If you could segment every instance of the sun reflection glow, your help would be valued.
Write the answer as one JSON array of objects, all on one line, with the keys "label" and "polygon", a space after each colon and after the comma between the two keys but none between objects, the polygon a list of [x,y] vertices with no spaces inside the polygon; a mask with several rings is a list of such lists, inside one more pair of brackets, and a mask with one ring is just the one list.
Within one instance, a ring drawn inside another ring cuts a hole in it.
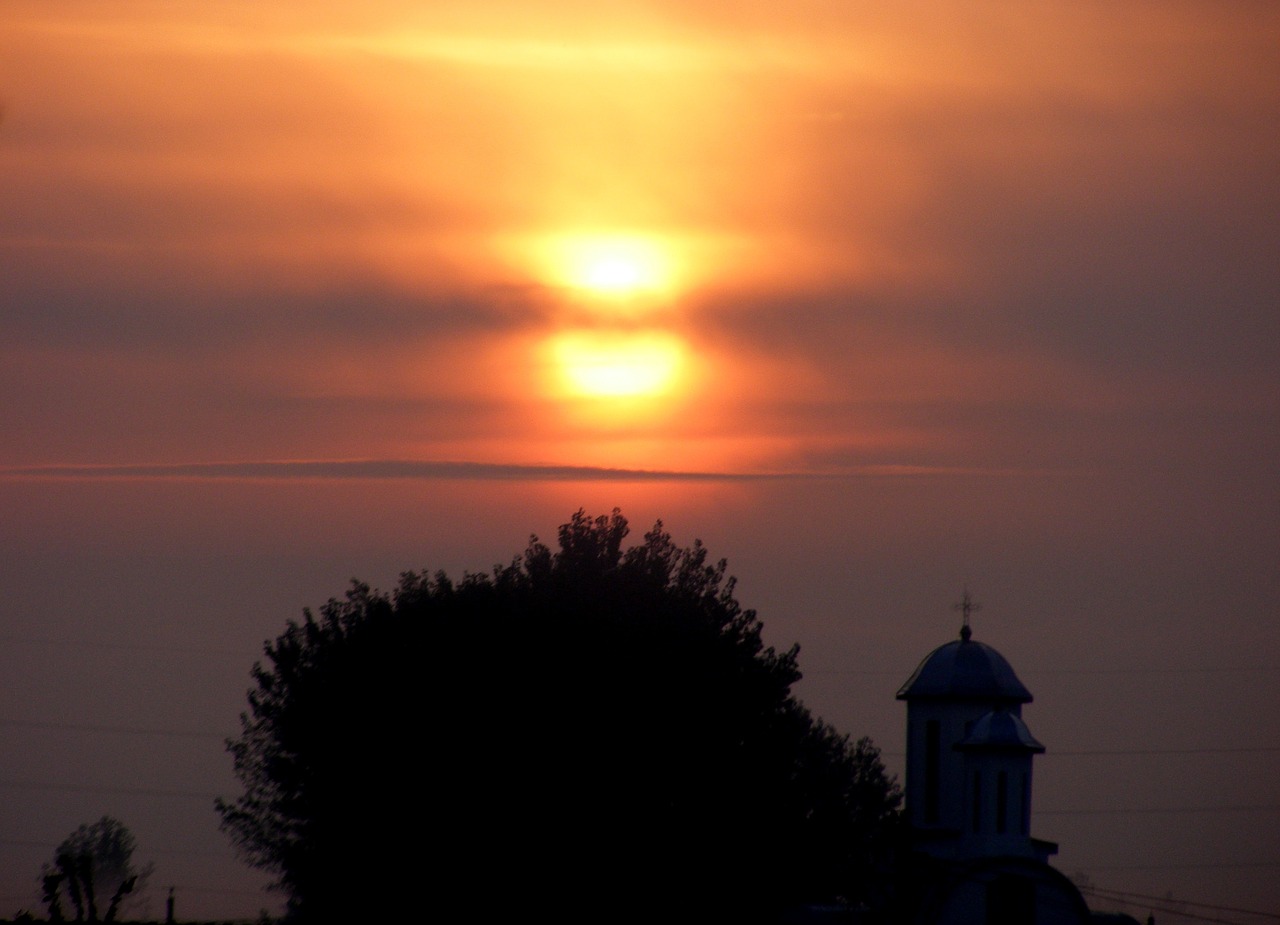
[{"label": "sun reflection glow", "polygon": [[670,393],[679,381],[685,365],[686,347],[680,338],[665,332],[614,332],[578,331],[560,334],[551,341],[551,351],[561,387],[569,396],[595,398],[631,398],[656,397]]}]

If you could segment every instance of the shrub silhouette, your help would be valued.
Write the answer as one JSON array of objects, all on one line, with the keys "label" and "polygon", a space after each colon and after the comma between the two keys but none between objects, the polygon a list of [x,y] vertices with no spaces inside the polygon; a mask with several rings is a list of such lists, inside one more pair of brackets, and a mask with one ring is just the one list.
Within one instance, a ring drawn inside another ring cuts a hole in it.
[{"label": "shrub silhouette", "polygon": [[380,916],[446,921],[541,913],[562,921],[772,920],[790,903],[871,896],[900,796],[868,740],[852,743],[812,716],[789,692],[797,679],[796,648],[780,653],[764,645],[756,613],[740,608],[724,563],[709,564],[704,546],[677,547],[659,523],[638,545],[622,550],[628,522],[616,511],[593,519],[580,511],[560,529],[557,552],[533,539],[520,559],[454,583],[446,575],[404,574],[394,595],[380,594],[359,583],[267,644],[238,738],[228,743],[244,793],[218,805],[225,827],[251,864],[276,872],[293,916],[304,921],[358,921]]},{"label": "shrub silhouette", "polygon": [[103,922],[114,922],[126,897],[141,890],[152,871],[151,863],[138,868],[132,863],[137,841],[127,827],[117,819],[104,815],[95,823],[81,825],[61,842],[55,852],[53,864],[45,864],[42,874],[43,897],[51,921],[62,921],[64,917],[60,890],[65,885],[75,921],[99,922],[98,899],[109,898]]}]

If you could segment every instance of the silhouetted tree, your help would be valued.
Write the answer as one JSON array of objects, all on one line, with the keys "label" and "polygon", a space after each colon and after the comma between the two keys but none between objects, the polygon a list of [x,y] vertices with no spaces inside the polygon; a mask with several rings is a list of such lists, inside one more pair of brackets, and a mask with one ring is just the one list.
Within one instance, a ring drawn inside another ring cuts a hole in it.
[{"label": "silhouetted tree", "polygon": [[47,870],[42,874],[43,900],[48,910],[49,922],[64,922],[64,915],[61,907],[60,888],[65,876],[59,872],[52,872]]},{"label": "silhouetted tree", "polygon": [[307,921],[371,921],[378,916],[461,922],[542,913],[560,921],[770,921],[788,904],[833,899],[864,900],[874,894],[900,795],[868,739],[853,743],[813,717],[789,692],[799,677],[795,647],[781,654],[763,644],[756,614],[739,606],[723,561],[710,565],[702,544],[679,548],[658,523],[641,544],[622,550],[628,522],[616,511],[593,520],[580,511],[560,529],[557,552],[532,538],[522,558],[454,583],[448,576],[405,573],[392,596],[359,583],[267,644],[238,738],[227,743],[245,792],[235,800],[217,802],[225,827],[250,863],[277,873],[295,918]]},{"label": "silhouetted tree", "polygon": [[66,881],[73,906],[76,910],[75,921],[83,921],[85,917],[85,908],[82,893],[79,865],[76,856],[70,853],[60,851],[56,858],[57,867],[61,874],[62,880]]},{"label": "silhouetted tree", "polygon": [[122,822],[110,816],[104,816],[95,823],[82,825],[59,845],[52,865],[46,865],[42,875],[44,898],[52,921],[63,921],[59,892],[62,884],[66,884],[76,921],[98,922],[97,896],[110,894],[111,898],[104,922],[113,922],[125,897],[134,891],[151,874],[151,864],[138,869],[133,866],[132,857],[136,847],[134,836]]}]

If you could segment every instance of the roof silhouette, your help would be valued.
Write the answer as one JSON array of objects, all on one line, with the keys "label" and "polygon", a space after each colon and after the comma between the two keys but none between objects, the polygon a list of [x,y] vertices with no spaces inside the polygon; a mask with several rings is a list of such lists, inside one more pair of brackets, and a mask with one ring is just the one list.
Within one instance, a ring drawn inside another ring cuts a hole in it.
[{"label": "roof silhouette", "polygon": [[945,699],[969,699],[990,701],[994,703],[1019,704],[1032,702],[1033,697],[1016,675],[1006,659],[992,647],[972,639],[969,632],[962,631],[961,638],[938,647],[923,660],[897,694],[899,700]]},{"label": "roof silhouette", "polygon": [[974,723],[970,733],[955,747],[962,750],[983,749],[987,750],[1045,752],[1045,747],[1034,738],[1026,725],[1019,716],[1007,710],[1000,709],[986,713]]}]

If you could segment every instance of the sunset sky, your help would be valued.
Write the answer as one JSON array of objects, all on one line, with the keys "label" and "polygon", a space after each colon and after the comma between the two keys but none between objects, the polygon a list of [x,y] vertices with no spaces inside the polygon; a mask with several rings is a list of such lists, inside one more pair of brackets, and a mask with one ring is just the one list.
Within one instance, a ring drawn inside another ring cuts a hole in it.
[{"label": "sunset sky", "polygon": [[[1037,761],[1033,834],[1062,844],[1055,865],[1104,889],[1260,911],[1280,910],[1280,45],[1280,6],[1270,2],[857,2],[543,2],[4,0],[0,20],[0,738],[0,917],[37,905],[39,865],[74,827],[108,812],[125,820],[156,867],[151,913],[174,884],[181,917],[250,917],[279,905],[218,832],[211,797],[236,788],[221,739],[233,733],[261,642],[359,577],[385,589],[406,569],[488,570],[584,508],[624,510],[638,535],[660,517],[681,543],[701,537],[738,577],[741,602],[758,609],[771,644],[801,643],[801,698],[845,733],[872,735],[900,772],[905,714],[893,695],[921,658],[959,629],[952,607],[966,585],[981,603],[974,634],[1004,653],[1036,697],[1023,716],[1049,752]],[[1187,907],[1235,923],[1260,919]]]}]

